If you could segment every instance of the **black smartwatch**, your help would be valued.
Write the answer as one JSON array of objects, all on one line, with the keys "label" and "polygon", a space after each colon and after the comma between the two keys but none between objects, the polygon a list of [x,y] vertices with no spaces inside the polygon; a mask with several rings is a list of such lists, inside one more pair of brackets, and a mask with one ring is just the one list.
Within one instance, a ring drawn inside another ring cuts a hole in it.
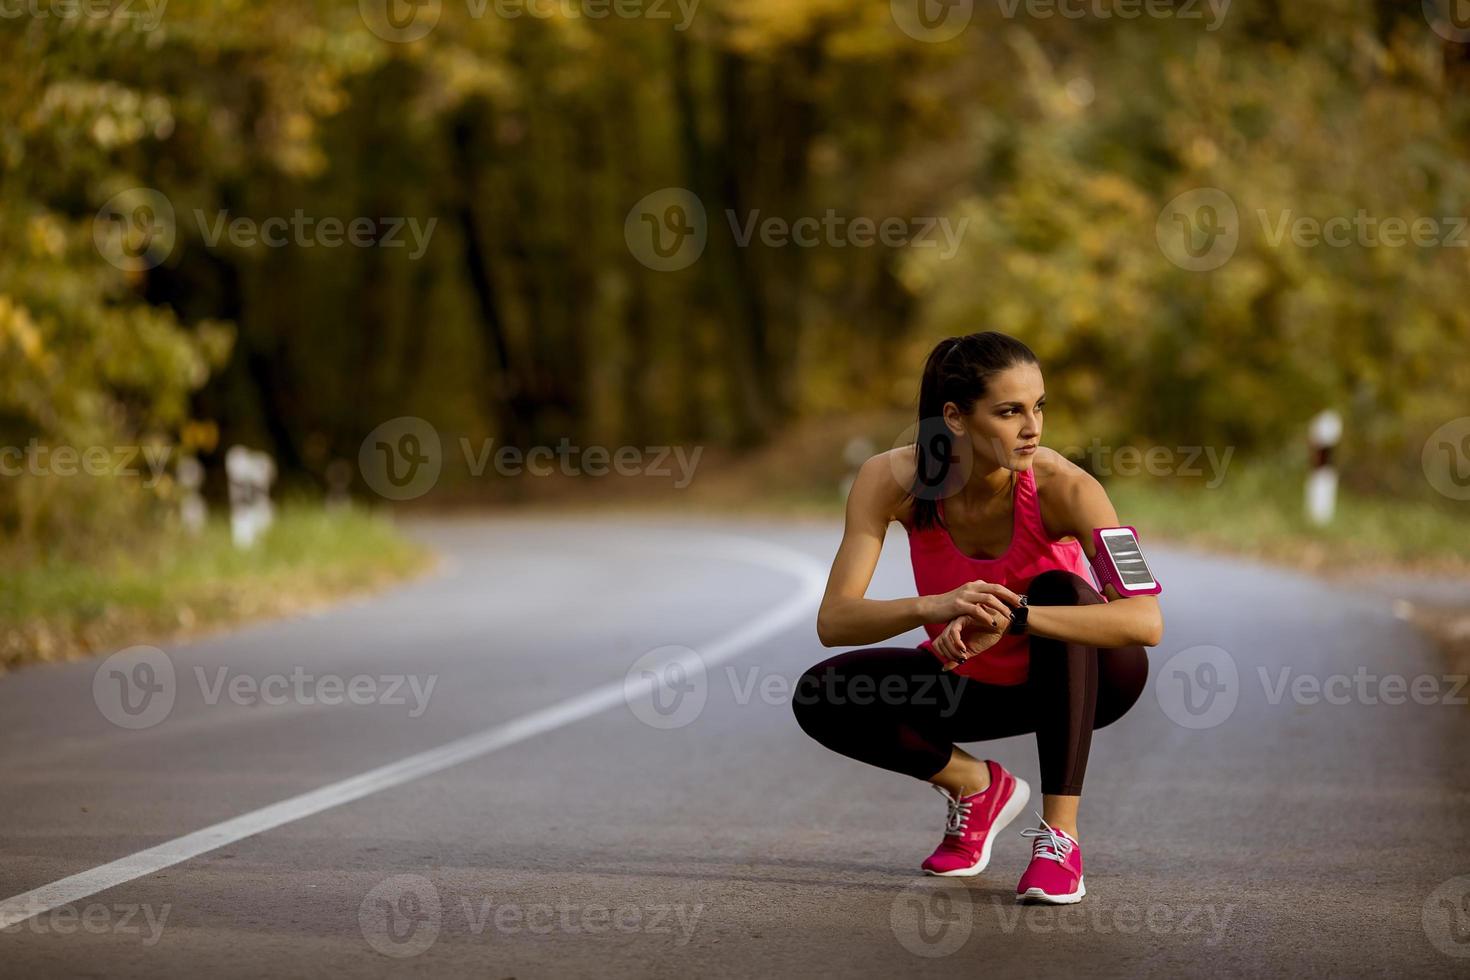
[{"label": "black smartwatch", "polygon": [[1012,616],[1010,625],[1006,632],[1010,634],[1026,634],[1028,626],[1029,606],[1027,596],[1023,594],[1020,597],[1020,605],[1012,610]]}]

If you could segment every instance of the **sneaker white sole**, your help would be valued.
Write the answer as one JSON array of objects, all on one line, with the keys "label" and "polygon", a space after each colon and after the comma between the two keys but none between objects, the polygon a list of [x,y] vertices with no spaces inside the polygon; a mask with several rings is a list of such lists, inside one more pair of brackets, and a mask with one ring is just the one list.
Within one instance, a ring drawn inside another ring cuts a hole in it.
[{"label": "sneaker white sole", "polygon": [[1079,877],[1078,889],[1074,893],[1062,895],[1052,895],[1037,887],[1029,888],[1025,893],[1017,894],[1017,902],[1033,901],[1048,904],[1064,905],[1079,903],[1086,893],[1083,878]]},{"label": "sneaker white sole", "polygon": [[1025,780],[1015,776],[1016,786],[1010,798],[1003,806],[982,845],[980,857],[976,864],[969,867],[943,872],[924,869],[925,873],[929,875],[949,877],[968,877],[978,875],[986,869],[990,860],[993,842],[1002,829],[1018,817],[1029,801],[1031,793],[1029,785]]}]

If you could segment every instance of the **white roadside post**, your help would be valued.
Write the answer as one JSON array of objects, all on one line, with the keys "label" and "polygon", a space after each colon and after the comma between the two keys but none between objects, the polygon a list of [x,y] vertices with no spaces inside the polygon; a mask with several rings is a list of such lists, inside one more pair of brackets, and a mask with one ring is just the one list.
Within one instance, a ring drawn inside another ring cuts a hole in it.
[{"label": "white roadside post", "polygon": [[1324,526],[1332,522],[1335,510],[1338,481],[1337,471],[1332,460],[1332,452],[1340,440],[1343,426],[1341,415],[1329,409],[1318,413],[1309,423],[1309,444],[1312,451],[1311,463],[1305,486],[1305,507],[1308,520],[1315,525]]},{"label": "white roadside post", "polygon": [[269,454],[236,445],[226,453],[226,470],[229,487],[232,537],[236,548],[251,548],[258,538],[272,523],[273,511],[269,491],[276,474],[275,464]]},{"label": "white roadside post", "polygon": [[176,476],[178,485],[181,489],[180,510],[180,517],[182,525],[190,534],[197,535],[204,529],[207,519],[207,506],[200,491],[204,480],[204,468],[194,456],[184,456],[179,460]]},{"label": "white roadside post", "polygon": [[347,460],[335,458],[326,466],[325,475],[327,486],[326,505],[329,509],[338,510],[347,508],[351,504],[350,488],[353,476],[353,467]]}]

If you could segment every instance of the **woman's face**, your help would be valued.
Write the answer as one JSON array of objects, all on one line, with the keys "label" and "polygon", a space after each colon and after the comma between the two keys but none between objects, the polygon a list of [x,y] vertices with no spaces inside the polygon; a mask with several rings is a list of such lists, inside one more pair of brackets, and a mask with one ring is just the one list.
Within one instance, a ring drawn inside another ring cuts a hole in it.
[{"label": "woman's face", "polygon": [[977,463],[988,466],[999,466],[1019,471],[1031,467],[1035,452],[1016,452],[1023,447],[1039,445],[1042,428],[1042,410],[1045,403],[1044,382],[1037,364],[1018,364],[992,377],[985,397],[977,401],[969,415],[961,415],[953,403],[946,404],[946,421],[955,435],[967,438],[974,451]]}]

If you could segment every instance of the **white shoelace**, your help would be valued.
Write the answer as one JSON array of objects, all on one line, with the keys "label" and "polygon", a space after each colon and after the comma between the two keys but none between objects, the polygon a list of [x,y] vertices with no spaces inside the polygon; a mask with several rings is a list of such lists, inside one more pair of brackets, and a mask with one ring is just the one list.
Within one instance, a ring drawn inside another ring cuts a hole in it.
[{"label": "white shoelace", "polygon": [[1033,858],[1048,858],[1062,865],[1075,844],[1062,833],[1053,828],[1038,814],[1044,829],[1034,828],[1021,831],[1022,838],[1033,838]]},{"label": "white shoelace", "polygon": [[960,797],[951,795],[946,789],[935,784],[930,784],[946,798],[947,810],[945,835],[964,836],[964,825],[970,814],[972,802],[962,802]]}]

